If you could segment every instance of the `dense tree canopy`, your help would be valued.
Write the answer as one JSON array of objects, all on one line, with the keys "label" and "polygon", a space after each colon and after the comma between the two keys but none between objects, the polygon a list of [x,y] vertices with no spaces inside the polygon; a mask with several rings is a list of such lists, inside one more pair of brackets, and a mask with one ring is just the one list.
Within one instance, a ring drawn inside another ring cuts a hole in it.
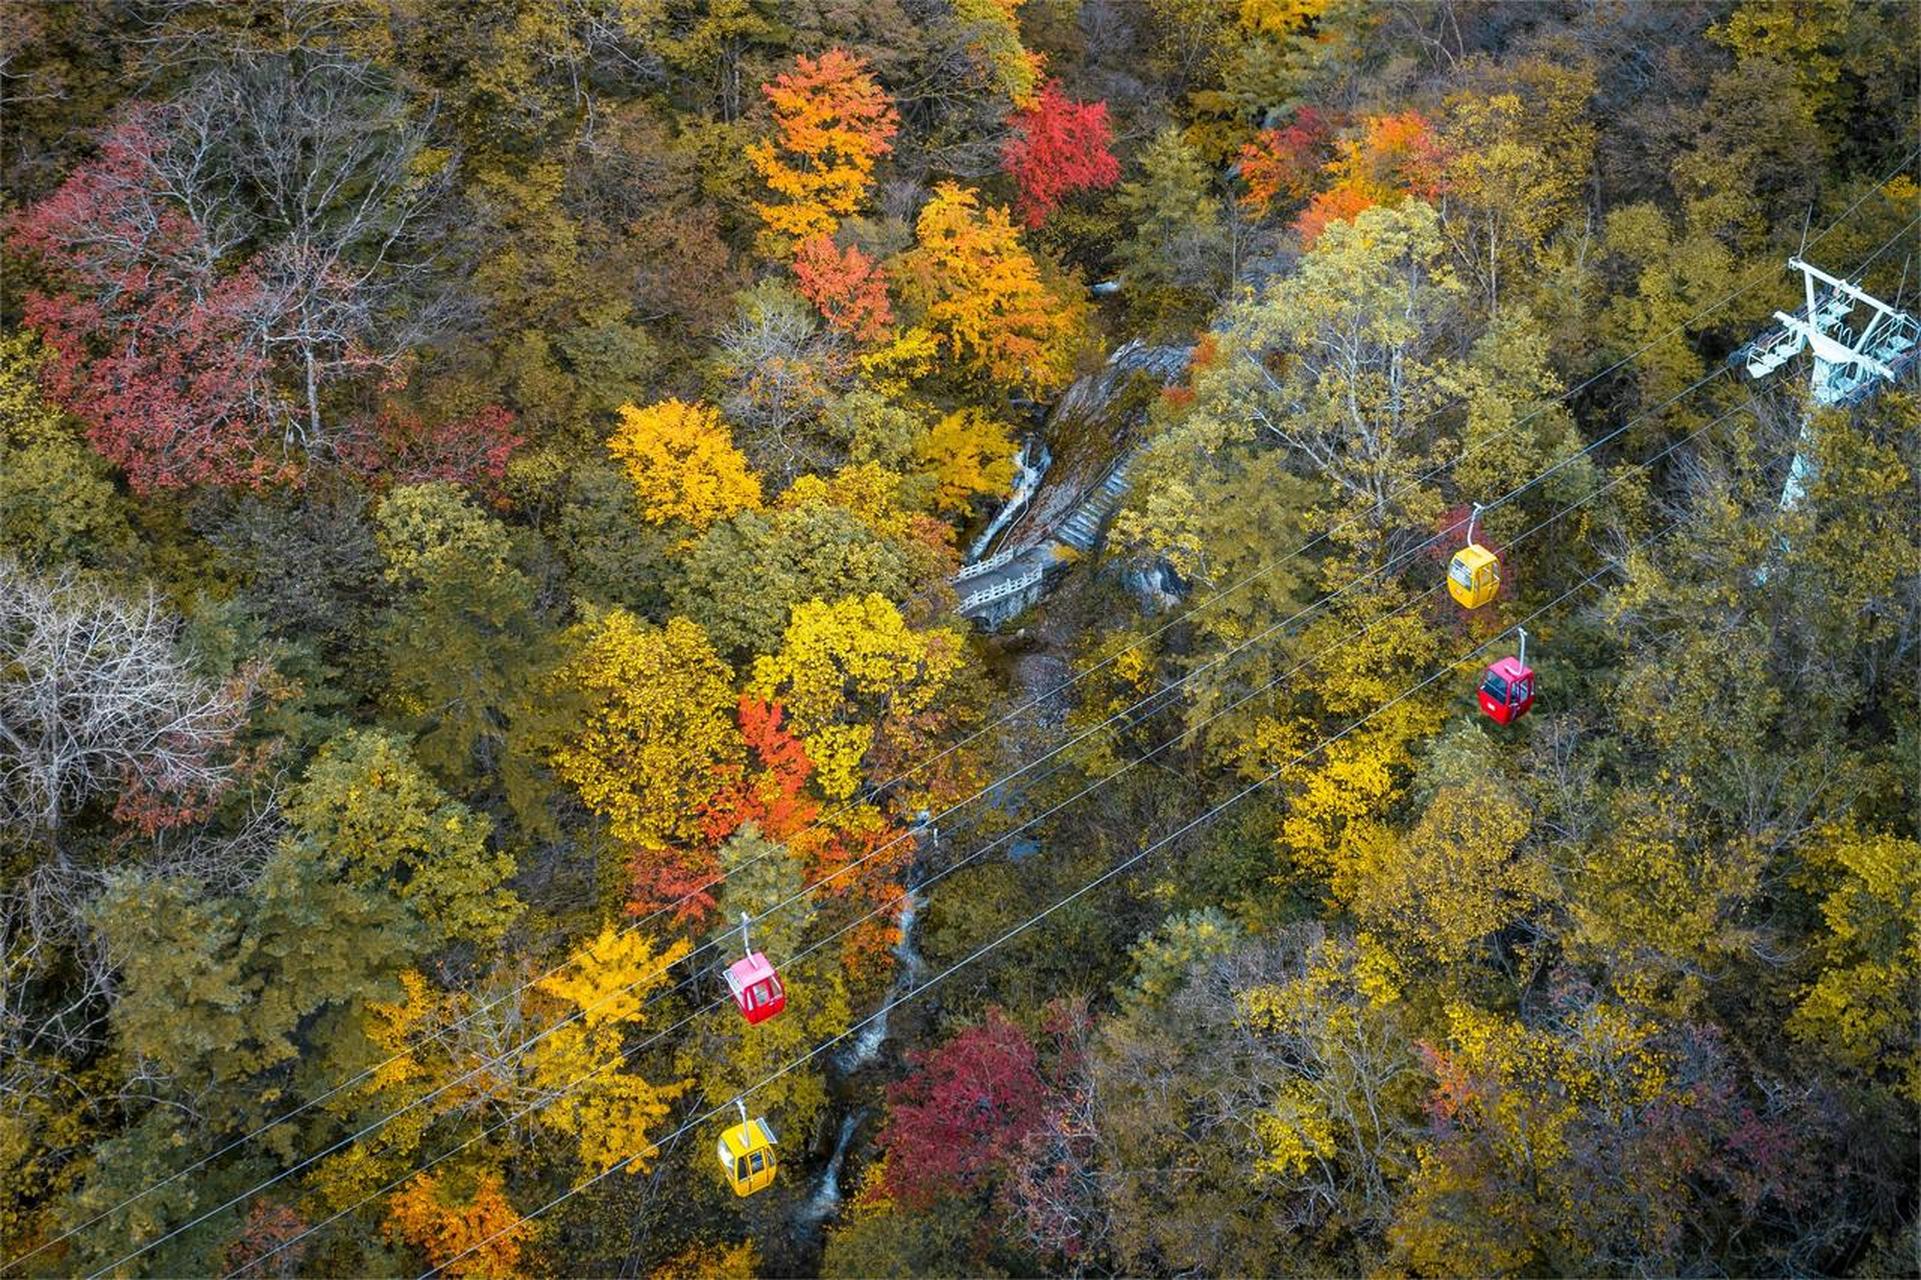
[{"label": "dense tree canopy", "polygon": [[[1807,301],[1794,255],[1913,316],[1921,191],[1921,23],[1896,0],[1434,0],[500,0],[487,4],[16,0],[0,29],[0,1271],[8,1275],[1914,1275],[1921,1167],[1921,390],[1898,340],[1859,397],[1816,396],[1805,350],[1752,377],[1750,344]],[[775,1137],[772,1185],[738,1198],[720,1143],[745,1112]],[[1524,627],[1532,709],[1504,724],[1475,701],[1488,662],[1519,654]],[[1500,570],[1493,598],[1464,610],[1445,586],[1469,527]],[[779,974],[779,1013],[727,982],[754,955]],[[1852,341],[1869,317],[1825,295],[1821,323]]]}]

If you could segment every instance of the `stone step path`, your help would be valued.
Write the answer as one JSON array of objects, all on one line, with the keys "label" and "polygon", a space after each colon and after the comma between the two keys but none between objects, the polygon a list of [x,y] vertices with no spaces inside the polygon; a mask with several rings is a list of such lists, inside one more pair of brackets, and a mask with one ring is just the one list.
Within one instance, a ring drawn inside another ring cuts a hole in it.
[{"label": "stone step path", "polygon": [[1100,537],[1102,527],[1127,489],[1127,471],[1131,457],[1122,460],[1098,489],[1074,511],[1056,532],[1056,538],[1082,554],[1090,553]]},{"label": "stone step path", "polygon": [[[1038,464],[1023,454],[1023,476],[1030,469],[1037,473],[1031,484],[1019,486],[1010,509],[1004,509],[970,550],[975,557],[998,541],[1003,550],[965,566],[953,579],[960,614],[992,627],[1032,606],[1059,578],[1062,567],[1097,550],[1106,525],[1129,488],[1129,467],[1146,408],[1132,391],[1142,376],[1165,388],[1183,375],[1191,354],[1190,347],[1150,346],[1135,338],[1115,349],[1101,369],[1082,376],[1067,388],[1049,413],[1041,441],[1058,439],[1069,457],[1057,464],[1044,446]],[[1095,469],[1116,456],[1105,472]]]},{"label": "stone step path", "polygon": [[1020,611],[1041,588],[1045,576],[1052,567],[1068,562],[1062,548],[1070,548],[1079,555],[1090,554],[1099,541],[1105,523],[1127,490],[1130,456],[1117,464],[1099,486],[1086,496],[1042,543],[1017,552],[1006,552],[963,569],[954,579],[959,595],[958,611],[965,617],[1002,619]]}]

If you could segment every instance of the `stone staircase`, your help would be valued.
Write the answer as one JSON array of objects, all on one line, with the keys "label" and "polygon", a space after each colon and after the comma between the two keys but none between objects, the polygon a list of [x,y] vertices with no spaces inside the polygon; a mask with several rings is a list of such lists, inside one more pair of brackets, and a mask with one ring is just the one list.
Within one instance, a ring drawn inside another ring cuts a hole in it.
[{"label": "stone staircase", "polygon": [[1131,455],[1122,459],[1103,482],[1055,531],[1055,538],[1082,555],[1090,553],[1099,540],[1104,523],[1120,501],[1128,486],[1127,473],[1132,459]]}]

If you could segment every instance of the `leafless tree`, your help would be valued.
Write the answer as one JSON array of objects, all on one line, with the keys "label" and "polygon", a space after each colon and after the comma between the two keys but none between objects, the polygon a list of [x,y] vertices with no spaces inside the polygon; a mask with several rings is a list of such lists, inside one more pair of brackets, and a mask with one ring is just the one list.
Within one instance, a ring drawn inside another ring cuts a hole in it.
[{"label": "leafless tree", "polygon": [[423,166],[434,114],[410,110],[377,70],[340,60],[307,67],[279,55],[242,58],[204,74],[172,108],[172,144],[156,159],[167,181],[214,244],[242,247],[263,288],[261,327],[265,348],[294,382],[301,411],[287,417],[288,434],[312,446],[322,438],[322,388],[342,376],[396,371],[409,350],[433,335],[448,315],[435,281],[441,268],[428,229],[451,180],[451,165]]},{"label": "leafless tree", "polygon": [[248,677],[218,682],[197,672],[180,647],[180,626],[153,592],[128,600],[75,576],[37,577],[10,560],[0,560],[0,819],[23,826],[54,843],[64,819],[92,799],[121,787],[139,787],[148,795],[189,801],[214,795],[230,776],[222,754],[242,722],[249,701]]},{"label": "leafless tree", "polygon": [[834,391],[844,384],[850,366],[838,337],[826,329],[799,295],[764,285],[748,294],[738,319],[722,335],[718,363],[728,389],[722,407],[728,419],[747,434],[745,442],[757,467],[790,480],[802,472],[824,468],[834,463],[812,431]]}]

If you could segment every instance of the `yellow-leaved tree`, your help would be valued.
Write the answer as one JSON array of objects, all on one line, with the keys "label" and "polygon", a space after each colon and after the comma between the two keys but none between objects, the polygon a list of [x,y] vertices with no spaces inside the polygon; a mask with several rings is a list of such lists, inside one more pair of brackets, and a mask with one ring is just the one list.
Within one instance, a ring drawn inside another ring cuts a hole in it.
[{"label": "yellow-leaved tree", "polygon": [[1006,426],[981,410],[969,407],[946,414],[934,424],[919,447],[921,469],[935,477],[935,505],[944,511],[965,512],[978,495],[1005,495],[1015,472],[1015,447]]},{"label": "yellow-leaved tree", "polygon": [[879,721],[894,717],[910,717],[927,709],[960,665],[960,639],[948,629],[919,634],[910,629],[893,603],[877,593],[833,602],[812,601],[794,608],[779,653],[757,659],[748,691],[755,697],[781,703],[817,768],[816,780],[825,794],[836,799],[852,794],[858,782],[860,762],[873,742]]},{"label": "yellow-leaved tree", "polygon": [[[658,1086],[624,1069],[623,1032],[643,1025],[648,996],[666,982],[668,968],[687,954],[691,944],[683,938],[657,953],[652,938],[635,930],[621,931],[607,924],[594,941],[576,953],[564,969],[536,984],[539,991],[570,1007],[541,1020],[556,1027],[527,1053],[523,1075],[526,1087],[549,1099],[538,1113],[543,1124],[576,1139],[581,1164],[602,1173],[619,1164],[630,1174],[644,1172],[659,1151],[649,1133],[669,1114],[668,1103],[691,1087],[688,1079]],[[572,1022],[560,1019],[577,1012]]]},{"label": "yellow-leaved tree", "polygon": [[699,531],[742,510],[758,509],[762,503],[761,484],[715,409],[670,398],[642,409],[629,404],[619,407],[620,421],[608,443],[609,452],[624,465],[645,519],[656,525],[680,521]]},{"label": "yellow-leaved tree", "polygon": [[903,503],[904,476],[872,462],[846,465],[830,475],[801,475],[781,496],[777,507],[786,512],[816,506],[836,507],[851,513],[878,537],[902,541],[917,536],[915,511]]},{"label": "yellow-leaved tree", "polygon": [[1337,866],[1332,889],[1364,928],[1384,941],[1397,960],[1451,964],[1467,956],[1475,944],[1531,910],[1551,893],[1551,880],[1543,864],[1521,852],[1531,825],[1527,813],[1501,786],[1486,777],[1439,790],[1413,830],[1397,838],[1379,830],[1380,839],[1360,841],[1353,860]]},{"label": "yellow-leaved tree", "polygon": [[977,191],[944,181],[921,211],[916,224],[917,246],[895,262],[903,303],[940,341],[944,357],[964,372],[984,377],[1001,386],[1039,393],[1064,385],[1071,375],[1075,351],[1085,325],[1086,306],[1074,292],[1049,287],[1035,258],[1023,247],[1007,210],[994,206],[982,207]]},{"label": "yellow-leaved tree", "polygon": [[1030,107],[1037,98],[1045,56],[1023,47],[1017,13],[1022,0],[955,0],[952,7],[955,19],[968,34],[966,51],[973,66],[975,78],[987,89],[1003,96],[1016,108]]},{"label": "yellow-leaved tree", "polygon": [[733,673],[697,624],[678,616],[656,629],[618,608],[574,628],[575,656],[562,670],[560,680],[585,699],[577,728],[550,751],[557,774],[574,786],[589,809],[607,819],[616,839],[654,849],[698,833],[698,803],[712,793],[719,769],[739,762],[743,749],[734,721]]},{"label": "yellow-leaved tree", "polygon": [[[396,1122],[328,1157],[315,1172],[315,1189],[331,1209],[362,1203],[415,1161],[437,1126],[448,1130],[433,1141],[446,1150],[460,1134],[485,1123],[483,1103],[526,1119],[527,1125],[569,1141],[585,1170],[645,1172],[659,1152],[652,1135],[692,1081],[649,1082],[628,1061],[625,1037],[645,1024],[647,1003],[692,945],[683,938],[661,948],[649,934],[607,925],[546,977],[529,983],[526,963],[501,965],[475,986],[450,992],[435,990],[418,972],[403,974],[404,999],[371,1006],[370,1040],[390,1055],[362,1086],[341,1095],[337,1108],[348,1116],[383,1107],[396,1110]],[[388,1233],[413,1245],[437,1265],[514,1220],[512,1210],[483,1158],[473,1176],[440,1182],[417,1177],[388,1200]],[[493,1261],[473,1274],[517,1274],[518,1242],[530,1234],[517,1228],[470,1258]]]},{"label": "yellow-leaved tree", "polygon": [[1545,1009],[1523,1018],[1449,1001],[1445,1039],[1421,1047],[1433,1084],[1428,1100],[1428,1134],[1418,1153],[1407,1193],[1394,1206],[1392,1269],[1419,1275],[1569,1274],[1599,1255],[1626,1271],[1661,1274],[1682,1271],[1687,1223],[1706,1208],[1699,1192],[1720,1152],[1715,1134],[1752,1120],[1716,1093],[1726,1058],[1715,1035],[1687,1023],[1668,1023],[1575,984],[1557,992]]},{"label": "yellow-leaved tree", "polygon": [[1921,843],[1898,836],[1833,826],[1818,833],[1804,855],[1808,868],[1803,878],[1824,891],[1819,905],[1825,934],[1820,943],[1818,972],[1789,1021],[1789,1028],[1799,1041],[1814,1047],[1833,1065],[1889,1086],[1910,1105],[1921,1104],[1921,1022],[1914,995],[1921,980],[1921,929],[1915,922],[1921,907]]},{"label": "yellow-leaved tree", "polygon": [[1263,1081],[1263,1102],[1249,1117],[1259,1151],[1252,1170],[1276,1204],[1276,1228],[1311,1228],[1327,1215],[1359,1217],[1384,1200],[1387,1186],[1407,1164],[1414,1140],[1412,1118],[1418,1113],[1419,1083],[1414,1057],[1396,999],[1398,991],[1392,965],[1351,939],[1327,935],[1312,925],[1297,931],[1299,954],[1273,977],[1235,992],[1240,1031],[1255,1039],[1280,1069]]},{"label": "yellow-leaved tree", "polygon": [[[1402,798],[1416,763],[1415,747],[1434,733],[1445,719],[1445,697],[1427,689],[1408,691],[1439,653],[1439,636],[1417,613],[1393,613],[1394,597],[1383,593],[1325,615],[1302,634],[1301,651],[1320,655],[1308,685],[1296,694],[1296,712],[1290,720],[1265,714],[1250,725],[1229,730],[1242,739],[1225,745],[1244,754],[1246,768],[1279,767],[1290,799],[1277,842],[1296,875],[1338,884],[1388,836],[1380,819]],[[1344,631],[1358,620],[1369,624],[1359,636]]]}]

